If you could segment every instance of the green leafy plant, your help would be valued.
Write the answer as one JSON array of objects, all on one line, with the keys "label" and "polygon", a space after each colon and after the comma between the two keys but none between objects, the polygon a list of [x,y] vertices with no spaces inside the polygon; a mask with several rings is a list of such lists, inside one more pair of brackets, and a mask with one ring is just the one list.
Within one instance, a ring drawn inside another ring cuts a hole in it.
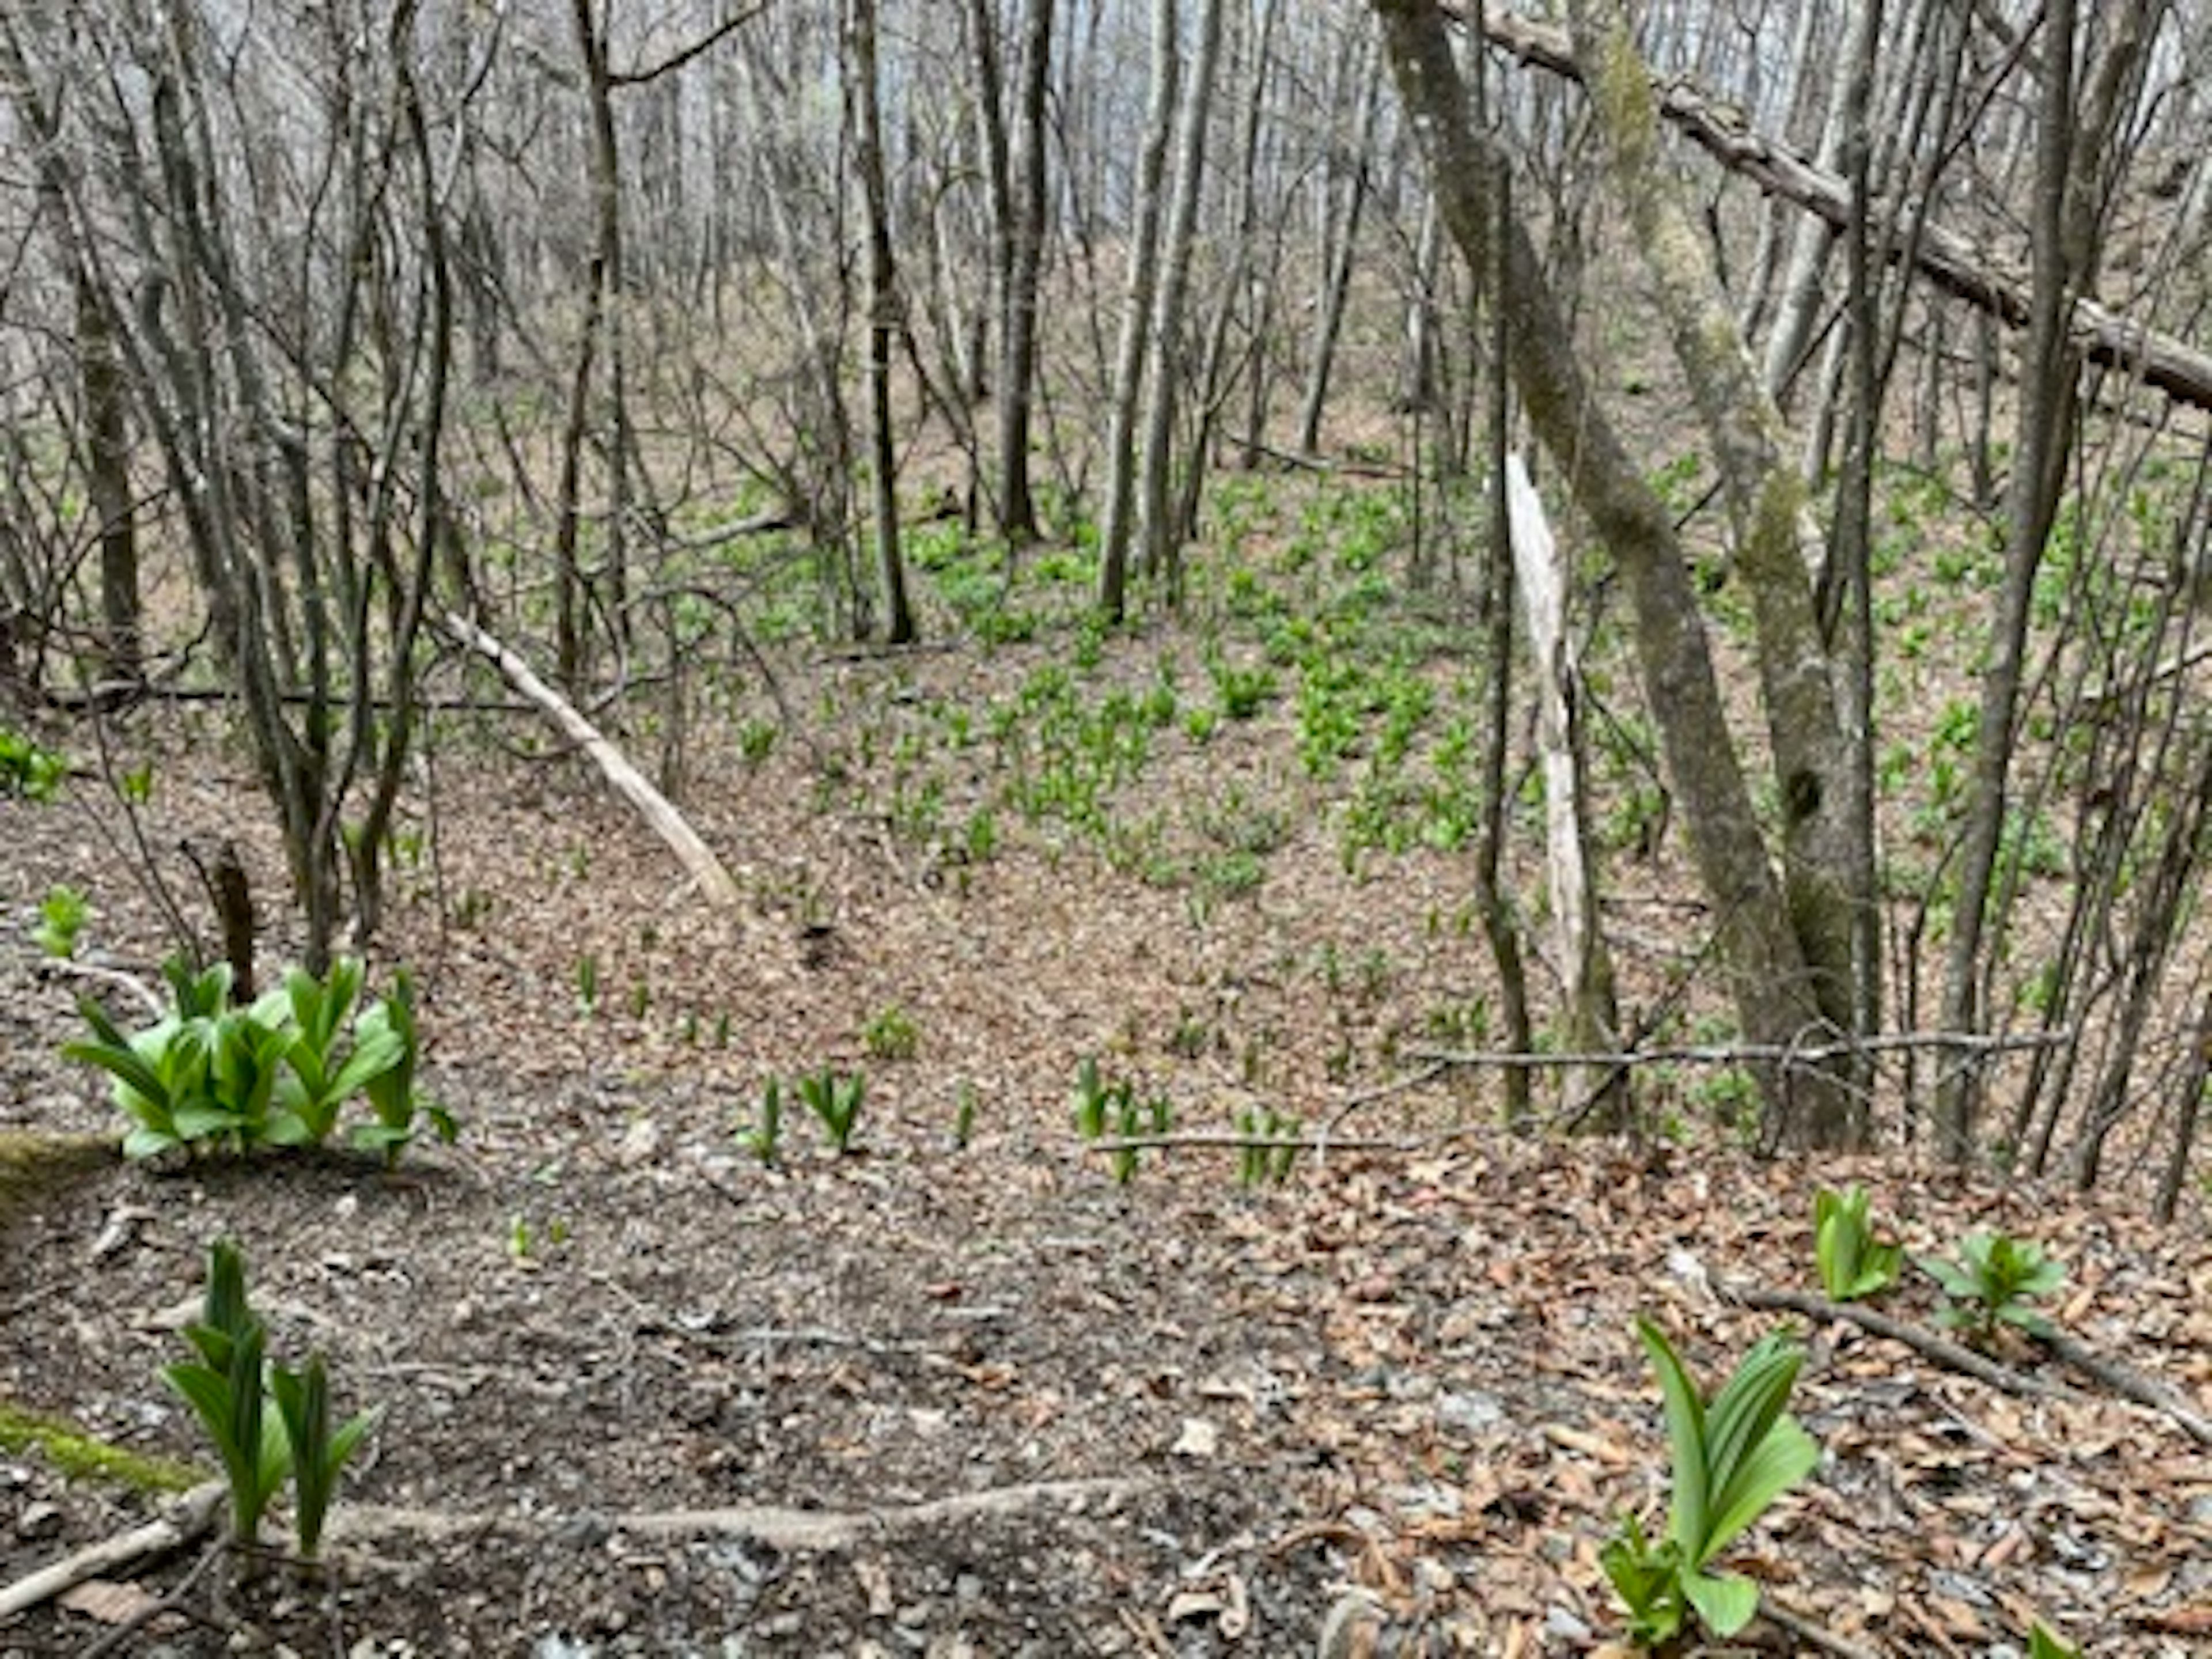
[{"label": "green leafy plant", "polygon": [[1988,1345],[2007,1324],[2038,1336],[2051,1334],[2051,1323],[2027,1304],[2030,1298],[2048,1294],[2064,1283],[2064,1268],[2034,1243],[2016,1240],[2001,1232],[1977,1232],[1962,1240],[1957,1260],[1916,1256],[1916,1262],[1936,1279],[1950,1302],[1938,1316],[1943,1325],[1966,1333],[1972,1341]]},{"label": "green leafy plant", "polygon": [[780,1079],[771,1076],[765,1084],[757,1116],[752,1127],[740,1133],[738,1139],[765,1166],[772,1166],[780,1159],[782,1116],[782,1085]]},{"label": "green leafy plant", "polygon": [[1238,1178],[1241,1185],[1250,1187],[1271,1182],[1279,1183],[1287,1181],[1302,1147],[1297,1139],[1303,1127],[1298,1118],[1280,1115],[1270,1108],[1263,1109],[1248,1109],[1239,1114],[1237,1121],[1242,1140],[1238,1151]]},{"label": "green leafy plant", "polygon": [[861,1031],[863,1044],[872,1059],[887,1061],[910,1060],[919,1052],[920,1030],[914,1018],[897,1003],[889,1004],[866,1021]]},{"label": "green leafy plant", "polygon": [[2038,1620],[2033,1623],[2029,1638],[2029,1659],[2081,1659],[2081,1650],[2078,1646],[2066,1642]]},{"label": "green leafy plant", "polygon": [[283,1055],[290,1068],[277,1085],[277,1103],[291,1118],[278,1137],[321,1143],[332,1133],[342,1105],[402,1062],[407,1042],[386,1019],[348,1030],[363,984],[364,969],[358,958],[342,957],[332,964],[327,978],[320,981],[303,969],[295,968],[285,977],[282,993],[291,1021],[290,1041]]},{"label": "green leafy plant", "polygon": [[973,1082],[963,1081],[960,1086],[956,1109],[953,1144],[957,1150],[965,1151],[971,1144],[980,1098]]},{"label": "green leafy plant", "polygon": [[247,1304],[243,1255],[234,1243],[221,1239],[210,1247],[202,1319],[183,1331],[200,1358],[166,1367],[161,1375],[191,1407],[216,1449],[224,1468],[231,1500],[233,1539],[242,1545],[255,1542],[262,1518],[289,1471],[289,1449],[280,1421],[265,1412],[263,1372],[266,1340],[265,1327]]},{"label": "green leafy plant", "polygon": [[821,1072],[800,1079],[798,1086],[801,1099],[821,1123],[835,1152],[842,1155],[848,1152],[866,1091],[865,1073],[842,1074],[825,1066]]},{"label": "green leafy plant", "polygon": [[90,914],[88,896],[81,890],[62,883],[51,887],[40,904],[40,921],[31,934],[33,941],[46,955],[68,960],[75,956],[79,937]]},{"label": "green leafy plant", "polygon": [[376,1420],[376,1412],[364,1412],[333,1426],[326,1365],[321,1353],[311,1353],[303,1371],[295,1373],[280,1365],[271,1368],[269,1387],[278,1408],[289,1448],[294,1482],[295,1532],[301,1555],[311,1561],[319,1555],[323,1528],[343,1468]]},{"label": "green leafy plant", "polygon": [[112,1098],[133,1124],[123,1148],[128,1157],[147,1157],[181,1146],[237,1152],[323,1143],[332,1134],[345,1103],[366,1094],[376,1120],[354,1130],[354,1141],[395,1158],[424,1116],[447,1141],[457,1131],[449,1115],[419,1099],[413,1081],[417,1054],[410,982],[403,973],[394,993],[353,1018],[362,977],[359,963],[342,958],[325,981],[295,969],[281,986],[243,1009],[230,1006],[231,970],[225,963],[196,972],[178,960],[164,964],[173,998],[172,1010],[149,1027],[127,1034],[94,999],[79,1002],[91,1036],[64,1046],[63,1055],[109,1073]]},{"label": "green leafy plant", "polygon": [[1844,1302],[1875,1296],[1895,1281],[1903,1257],[1902,1245],[1875,1242],[1869,1220],[1869,1195],[1855,1182],[1844,1194],[1824,1188],[1816,1194],[1814,1205],[1815,1252],[1818,1269],[1825,1293],[1833,1301]]},{"label": "green leafy plant", "polygon": [[366,1079],[363,1089],[374,1120],[355,1127],[349,1137],[356,1146],[381,1153],[389,1168],[426,1123],[442,1143],[452,1145],[458,1138],[459,1124],[447,1109],[422,1094],[416,1081],[421,1048],[415,1013],[415,988],[412,975],[402,968],[394,975],[391,992],[363,1012],[355,1028],[356,1053],[388,1037],[397,1042],[398,1054],[392,1065]]},{"label": "green leafy plant", "polygon": [[599,963],[596,954],[588,951],[580,955],[576,964],[575,979],[578,1005],[580,1013],[587,1018],[596,1012],[600,994]]},{"label": "green leafy plant", "polygon": [[18,797],[38,804],[53,800],[67,772],[67,763],[62,756],[44,748],[25,734],[10,728],[0,727],[0,798]]},{"label": "green leafy plant", "polygon": [[1682,1633],[1692,1616],[1714,1635],[1726,1639],[1743,1629],[1758,1610],[1759,1587],[1747,1577],[1711,1571],[1711,1563],[1778,1498],[1811,1472],[1820,1460],[1817,1444],[1784,1408],[1803,1358],[1802,1349],[1778,1330],[1760,1340],[1718,1391],[1705,1397],[1658,1327],[1641,1319],[1637,1328],[1661,1383],[1670,1443],[1673,1483],[1668,1529],[1662,1540],[1649,1539],[1634,1516],[1624,1516],[1620,1531],[1601,1551],[1601,1564],[1627,1609],[1631,1638],[1650,1646],[1670,1642]]}]

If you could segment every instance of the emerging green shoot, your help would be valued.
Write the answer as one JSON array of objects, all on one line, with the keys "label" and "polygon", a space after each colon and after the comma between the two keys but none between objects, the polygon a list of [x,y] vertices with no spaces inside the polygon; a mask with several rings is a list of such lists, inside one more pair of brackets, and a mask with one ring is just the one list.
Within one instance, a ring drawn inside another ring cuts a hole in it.
[{"label": "emerging green shoot", "polygon": [[46,956],[66,960],[75,956],[79,937],[90,914],[88,897],[82,890],[65,884],[55,884],[40,902],[40,921],[32,932],[33,940]]},{"label": "emerging green shoot", "polygon": [[842,1074],[826,1066],[820,1073],[799,1079],[798,1085],[801,1099],[821,1123],[834,1151],[842,1156],[848,1152],[866,1092],[866,1082],[864,1073]]},{"label": "emerging green shoot", "polygon": [[738,1141],[749,1149],[763,1166],[774,1166],[780,1159],[782,1112],[782,1087],[781,1079],[771,1075],[764,1087],[757,1118],[751,1127],[740,1133]]},{"label": "emerging green shoot", "polygon": [[1241,1141],[1238,1150],[1238,1177],[1240,1185],[1247,1187],[1287,1181],[1302,1147],[1299,1137],[1302,1127],[1299,1119],[1283,1115],[1272,1109],[1247,1109],[1237,1115],[1237,1122]]},{"label": "emerging green shoot", "polygon": [[2029,1640],[2028,1659],[2082,1659],[2081,1647],[2066,1642],[2038,1620],[2032,1626]]},{"label": "emerging green shoot", "polygon": [[1896,1279],[1903,1257],[1902,1245],[1875,1242],[1869,1220],[1869,1196],[1856,1182],[1844,1194],[1825,1188],[1815,1195],[1814,1213],[1816,1261],[1823,1289],[1832,1301],[1846,1302],[1878,1295]]},{"label": "emerging green shoot", "polygon": [[1639,1319],[1638,1330],[1661,1382],[1668,1430],[1673,1474],[1668,1528],[1663,1540],[1653,1541],[1632,1515],[1601,1553],[1601,1564],[1629,1612],[1629,1635],[1639,1644],[1657,1646],[1681,1636],[1692,1614],[1712,1634],[1723,1639],[1741,1632],[1757,1612],[1759,1589],[1748,1577],[1711,1571],[1711,1563],[1771,1505],[1817,1466],[1820,1449],[1784,1408],[1804,1355],[1781,1331],[1761,1339],[1719,1390],[1706,1399],[1657,1326]]},{"label": "emerging green shoot", "polygon": [[1957,1260],[1917,1256],[1916,1262],[1936,1279],[1950,1302],[1939,1316],[1942,1324],[1966,1333],[1970,1340],[1984,1346],[1993,1341],[2001,1326],[2009,1325],[2039,1336],[2051,1334],[2051,1323],[2027,1304],[2030,1298],[2048,1294],[2064,1283],[2064,1268],[2034,1243],[2015,1240],[2001,1232],[1978,1232],[1962,1240]]},{"label": "emerging green shoot", "polygon": [[257,1540],[261,1519],[288,1472],[290,1454],[279,1422],[265,1412],[263,1371],[266,1331],[246,1302],[243,1256],[234,1243],[221,1239],[210,1247],[202,1321],[185,1328],[184,1334],[200,1356],[198,1361],[167,1366],[161,1376],[190,1404],[219,1453],[230,1489],[233,1540],[249,1546]]},{"label": "emerging green shoot", "polygon": [[303,1372],[295,1373],[280,1365],[271,1369],[270,1382],[288,1443],[294,1480],[295,1530],[301,1556],[313,1561],[319,1554],[323,1529],[343,1468],[374,1424],[378,1413],[368,1411],[333,1427],[326,1368],[321,1354],[313,1352]]}]

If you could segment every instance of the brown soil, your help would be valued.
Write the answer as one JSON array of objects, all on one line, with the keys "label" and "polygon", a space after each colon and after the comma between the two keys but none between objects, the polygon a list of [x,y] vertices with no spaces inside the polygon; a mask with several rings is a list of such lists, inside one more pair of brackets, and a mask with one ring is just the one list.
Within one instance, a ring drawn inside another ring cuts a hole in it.
[{"label": "brown soil", "polygon": [[[872,723],[887,740],[829,789],[817,756],[788,740],[759,769],[703,757],[687,808],[754,900],[743,917],[702,917],[664,851],[577,766],[501,758],[489,728],[448,737],[436,756],[435,859],[398,872],[381,959],[412,963],[425,989],[429,1085],[465,1129],[387,1175],[337,1155],[153,1170],[106,1163],[21,1200],[0,1254],[0,1397],[135,1449],[210,1462],[157,1368],[179,1358],[210,1239],[239,1239],[279,1353],[326,1352],[343,1404],[385,1413],[342,1498],[328,1588],[189,1551],[126,1574],[139,1596],[41,1607],[0,1626],[0,1654],[133,1654],[1305,1655],[1355,1589],[1390,1614],[1378,1644],[1340,1628],[1337,1652],[1593,1654],[1620,1632],[1596,1554],[1623,1509],[1661,1513],[1665,1441],[1632,1320],[1660,1317],[1702,1374],[1727,1364],[1770,1320],[1729,1307],[1712,1287],[1807,1283],[1812,1189],[1856,1174],[1917,1249],[1997,1224],[2047,1242],[2073,1274],[2062,1317],[2082,1340],[2186,1389],[2206,1377],[2212,1262],[2194,1239],[2051,1195],[1933,1183],[1903,1159],[1815,1171],[1734,1154],[1498,1134],[1491,1080],[1451,1072],[1378,1098],[1434,1014],[1479,994],[1485,976],[1456,861],[1422,853],[1348,875],[1276,717],[1164,755],[1142,787],[1177,812],[1241,780],[1291,817],[1256,890],[1213,895],[1109,868],[1089,843],[1024,830],[980,862],[903,832],[884,808],[901,710],[1034,665],[1019,652],[817,664],[786,690],[832,734]],[[1800,1621],[1864,1654],[2017,1654],[2036,1615],[2102,1656],[2212,1652],[2212,1462],[2172,1419],[2111,1399],[2018,1400],[1840,1324],[1814,1332],[1797,1409],[1827,1450],[1822,1469],[1735,1554]],[[94,894],[90,959],[147,978],[167,946],[88,789],[75,805],[0,805],[0,1127],[80,1132],[113,1125],[97,1081],[56,1058],[84,981],[39,962],[22,924],[50,883],[69,878]],[[1226,1131],[1244,1106],[1272,1104],[1338,1138],[1282,1186],[1241,1189],[1224,1146],[1150,1152],[1127,1187],[1070,1130],[1070,1082],[1090,1055],[1175,1101],[1178,1131]],[[225,830],[243,842],[266,909],[282,868],[236,757],[182,715],[147,713],[127,740],[163,758],[150,844]],[[23,1451],[0,1459],[0,1586],[160,1506]],[[765,1079],[828,1064],[869,1075],[856,1154],[836,1158],[795,1103],[773,1170],[737,1143]],[[912,1058],[871,1056],[863,1029],[895,1006],[917,1033]],[[1823,1651],[1764,1622],[1734,1652]],[[1137,641],[1103,671],[1142,681],[1154,647]],[[1932,1298],[1919,1279],[1892,1307],[1925,1324]],[[598,1007],[578,1007],[584,955],[598,963]]]}]

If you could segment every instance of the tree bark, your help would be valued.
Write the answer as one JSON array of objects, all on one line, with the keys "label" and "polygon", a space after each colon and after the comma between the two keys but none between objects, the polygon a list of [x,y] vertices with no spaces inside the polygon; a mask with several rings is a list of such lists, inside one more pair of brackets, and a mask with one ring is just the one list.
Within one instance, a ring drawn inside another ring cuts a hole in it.
[{"label": "tree bark", "polygon": [[892,357],[901,324],[883,151],[877,42],[876,0],[849,0],[848,21],[857,168],[861,179],[866,230],[870,323],[867,376],[872,514],[886,643],[900,646],[913,641],[915,629],[904,577],[896,495],[896,462],[890,383]]},{"label": "tree bark", "polygon": [[1036,390],[1037,318],[1048,205],[1048,129],[1047,122],[1054,0],[1025,0],[1019,64],[1018,169],[1006,198],[1005,275],[997,408],[1001,479],[1000,529],[1011,544],[1035,541],[1039,533],[1029,459]]},{"label": "tree bark", "polygon": [[[1700,878],[1713,910],[1720,951],[1745,1035],[1755,1042],[1790,1045],[1827,1026],[1768,854],[1722,704],[1694,586],[1670,515],[1628,454],[1586,380],[1526,228],[1509,216],[1503,231],[1510,364],[1532,423],[1624,576],[1635,617],[1635,638],[1648,699],[1659,720],[1662,748],[1684,806]],[[1370,0],[1382,21],[1393,70],[1451,233],[1473,269],[1486,268],[1493,230],[1488,202],[1499,161],[1467,122],[1465,92],[1435,0]],[[1838,1115],[1822,1080],[1813,1079],[1811,1102],[1797,1099],[1805,1080],[1779,1066],[1759,1067],[1769,1133],[1784,1140],[1813,1143],[1832,1134]]]}]

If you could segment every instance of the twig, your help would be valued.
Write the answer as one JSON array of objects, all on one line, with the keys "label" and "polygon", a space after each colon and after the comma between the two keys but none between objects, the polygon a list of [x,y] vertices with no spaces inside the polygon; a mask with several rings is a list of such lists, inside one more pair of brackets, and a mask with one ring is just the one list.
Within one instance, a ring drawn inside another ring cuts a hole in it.
[{"label": "twig", "polygon": [[146,1601],[122,1622],[81,1653],[80,1659],[98,1659],[121,1648],[123,1644],[162,1613],[182,1609],[187,1597],[208,1570],[225,1552],[226,1541],[219,1539],[209,1543],[185,1577],[161,1596]]},{"label": "twig", "polygon": [[0,1620],[33,1607],[86,1580],[147,1559],[173,1552],[210,1530],[228,1490],[224,1482],[210,1481],[191,1488],[158,1520],[92,1545],[0,1589]]},{"label": "twig", "polygon": [[1980,1054],[2029,1050],[2070,1043],[2077,1033],[2070,1026],[2045,1032],[2001,1035],[1957,1033],[1893,1033],[1802,1044],[1749,1043],[1690,1045],[1613,1052],[1553,1052],[1468,1051],[1414,1047],[1413,1055],[1443,1066],[1538,1068],[1635,1066],[1660,1063],[1732,1065],[1758,1062],[1816,1064],[1858,1054],[1937,1048]]},{"label": "twig", "polygon": [[1354,1092],[1340,1103],[1324,1125],[1323,1137],[1332,1145],[1346,1144],[1334,1140],[1334,1131],[1349,1115],[1364,1107],[1422,1086],[1439,1077],[1453,1065],[1451,1061],[1440,1059],[1432,1060],[1417,1071],[1389,1081]]},{"label": "twig", "polygon": [[764,1505],[620,1513],[596,1517],[449,1511],[348,1504],[333,1512],[329,1532],[333,1541],[374,1546],[394,1537],[436,1539],[495,1534],[527,1539],[554,1536],[594,1520],[610,1531],[659,1539],[726,1536],[750,1538],[785,1551],[834,1551],[901,1533],[951,1531],[976,1518],[1014,1516],[1053,1505],[1076,1507],[1127,1500],[1151,1490],[1150,1481],[1104,1478],[1028,1483],[908,1505],[848,1511],[805,1510]]},{"label": "twig", "polygon": [[1997,1364],[1968,1348],[1917,1327],[1853,1304],[1839,1304],[1803,1292],[1746,1287],[1723,1287],[1722,1295],[1749,1309],[1797,1312],[1818,1321],[1852,1322],[1873,1334],[1911,1346],[1936,1362],[2008,1394],[2077,1402],[2084,1398],[2071,1389]]},{"label": "twig", "polygon": [[2199,1443],[2212,1444],[2212,1422],[2188,1405],[2175,1390],[2157,1380],[2102,1356],[2060,1332],[2039,1333],[2037,1339],[2060,1360],[2118,1395],[2165,1415]]},{"label": "twig", "polygon": [[1843,1659],[1881,1659],[1881,1656],[1872,1650],[1836,1634],[1815,1621],[1778,1604],[1771,1594],[1762,1595],[1759,1609],[1760,1615],[1799,1641],[1810,1644]]},{"label": "twig", "polygon": [[87,979],[130,992],[147,1007],[151,1017],[158,1020],[168,1012],[159,996],[143,981],[123,970],[109,969],[65,957],[46,957],[39,963],[40,970],[47,974]]}]

